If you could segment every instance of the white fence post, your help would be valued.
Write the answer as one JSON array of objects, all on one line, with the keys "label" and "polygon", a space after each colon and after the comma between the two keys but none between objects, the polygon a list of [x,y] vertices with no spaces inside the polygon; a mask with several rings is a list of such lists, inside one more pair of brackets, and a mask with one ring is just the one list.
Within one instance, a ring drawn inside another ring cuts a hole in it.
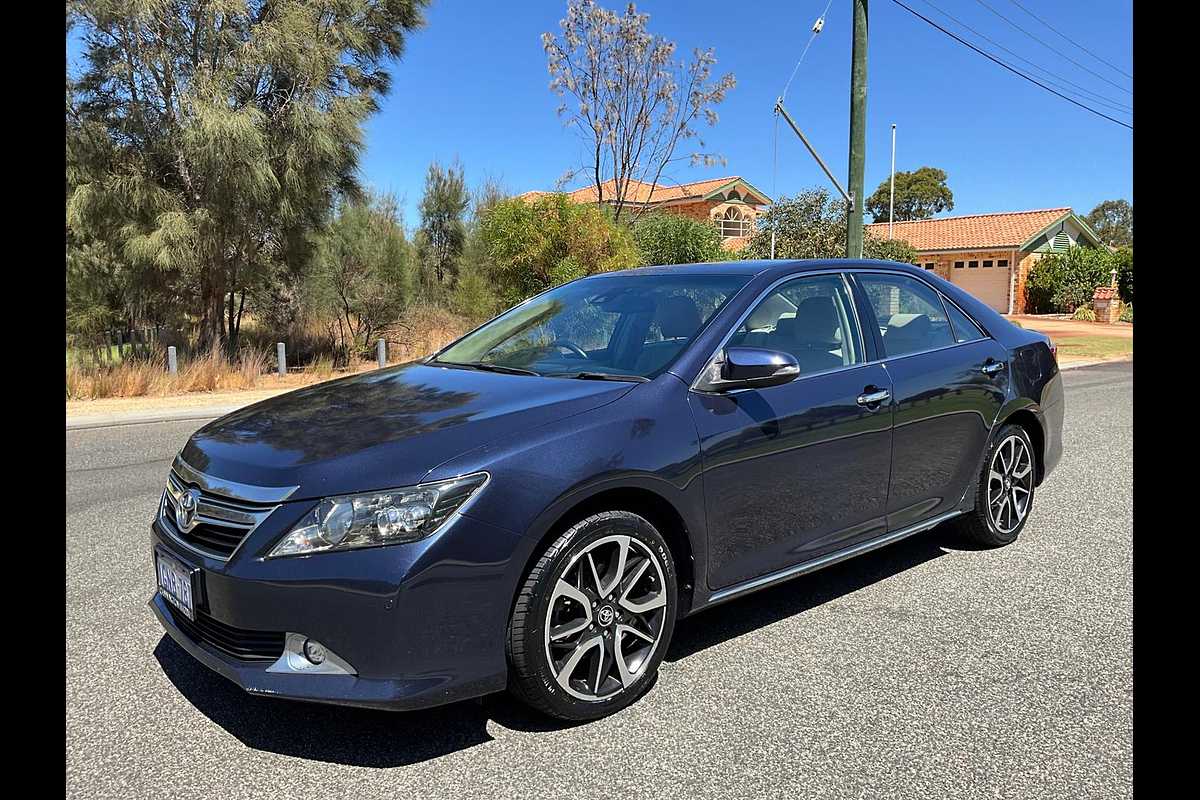
[{"label": "white fence post", "polygon": [[381,338],[377,343],[377,361],[380,368],[385,367],[387,363],[386,344],[385,340]]},{"label": "white fence post", "polygon": [[168,370],[169,374],[173,375],[177,374],[177,352],[175,346],[169,346],[167,349],[167,354]]},{"label": "white fence post", "polygon": [[277,342],[277,364],[278,374],[281,376],[286,376],[287,372],[286,357],[286,348],[284,342]]}]

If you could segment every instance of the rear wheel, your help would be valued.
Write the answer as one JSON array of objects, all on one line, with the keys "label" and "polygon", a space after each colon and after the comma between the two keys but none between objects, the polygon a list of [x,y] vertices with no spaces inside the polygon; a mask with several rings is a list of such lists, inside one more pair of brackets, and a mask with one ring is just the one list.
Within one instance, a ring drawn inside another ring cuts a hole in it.
[{"label": "rear wheel", "polygon": [[675,620],[677,591],[675,569],[665,540],[647,520],[630,512],[610,511],[588,516],[558,537],[543,553],[525,581],[515,604],[509,629],[508,650],[513,676],[510,687],[519,698],[547,714],[570,720],[590,720],[613,713],[636,701],[650,686],[670,642]]},{"label": "rear wheel", "polygon": [[1036,466],[1033,444],[1027,432],[1019,425],[1005,424],[994,435],[980,475],[975,507],[972,511],[959,518],[958,526],[967,537],[987,547],[1003,546],[1015,540],[1026,523],[1034,501]]}]

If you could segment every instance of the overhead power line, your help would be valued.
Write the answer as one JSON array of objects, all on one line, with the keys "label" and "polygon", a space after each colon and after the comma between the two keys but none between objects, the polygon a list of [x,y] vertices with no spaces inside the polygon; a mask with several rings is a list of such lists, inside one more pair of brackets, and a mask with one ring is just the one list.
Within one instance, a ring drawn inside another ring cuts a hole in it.
[{"label": "overhead power line", "polygon": [[1017,68],[981,49],[940,25],[899,0],[891,0],[897,5],[903,8],[913,15],[967,47],[1016,75],[1071,103],[1100,117],[1132,130],[1133,126],[1106,114],[1052,88]]},{"label": "overhead power line", "polygon": [[1102,75],[1070,57],[1006,17],[983,0],[975,1],[1012,27],[1083,70],[1114,87],[1132,96],[1132,91],[1108,79]]},{"label": "overhead power line", "polygon": [[828,0],[827,5],[812,27],[812,32],[809,39],[786,84],[780,99],[785,101],[788,90],[798,71],[800,66],[817,36],[823,29],[826,16],[832,4],[833,0]]},{"label": "overhead power line", "polygon": [[942,9],[927,0],[921,0],[927,5],[944,16],[992,45],[1049,77],[1043,79],[1049,84],[1065,91],[1073,91],[1062,84],[1072,87],[1074,91],[1084,94],[1096,102],[1122,113],[1131,113],[1133,108],[1121,102],[1096,93],[1085,87],[1075,83],[1034,62],[1027,59]]},{"label": "overhead power line", "polygon": [[1009,0],[1016,6],[1050,30],[1065,40],[1102,63],[1124,76],[1132,80],[1132,75],[1131,75],[1072,39],[1065,34],[1053,27],[1050,23],[1027,8],[1016,0]]},{"label": "overhead power line", "polygon": [[[814,23],[811,29],[811,34],[776,104],[773,139],[772,195],[776,196],[777,189],[778,159],[778,136],[779,110],[796,75],[811,46],[824,27],[826,17],[832,4],[833,0],[828,0],[824,10]],[[773,260],[775,256],[776,231],[772,225],[770,252],[770,256]]]}]

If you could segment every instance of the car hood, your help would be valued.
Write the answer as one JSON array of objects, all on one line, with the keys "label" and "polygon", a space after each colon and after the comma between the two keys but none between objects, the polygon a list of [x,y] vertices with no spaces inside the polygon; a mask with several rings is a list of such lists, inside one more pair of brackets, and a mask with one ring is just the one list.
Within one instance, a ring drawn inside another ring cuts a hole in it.
[{"label": "car hood", "polygon": [[258,486],[297,487],[290,499],[303,499],[416,484],[440,463],[497,439],[599,407],[627,393],[635,384],[492,373],[414,363],[353,376],[291,392],[246,407],[213,421],[192,435],[181,453],[183,460],[196,470],[219,479]]}]

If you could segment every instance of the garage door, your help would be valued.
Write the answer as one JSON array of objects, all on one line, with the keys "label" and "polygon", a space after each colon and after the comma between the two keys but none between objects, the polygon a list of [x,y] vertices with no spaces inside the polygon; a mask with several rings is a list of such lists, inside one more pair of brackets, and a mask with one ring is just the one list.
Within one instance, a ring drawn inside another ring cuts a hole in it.
[{"label": "garage door", "polygon": [[973,269],[966,266],[952,269],[951,274],[952,282],[1001,313],[1008,313],[1008,290],[1011,270],[1007,267],[1002,268],[993,266],[988,268],[981,265]]}]

